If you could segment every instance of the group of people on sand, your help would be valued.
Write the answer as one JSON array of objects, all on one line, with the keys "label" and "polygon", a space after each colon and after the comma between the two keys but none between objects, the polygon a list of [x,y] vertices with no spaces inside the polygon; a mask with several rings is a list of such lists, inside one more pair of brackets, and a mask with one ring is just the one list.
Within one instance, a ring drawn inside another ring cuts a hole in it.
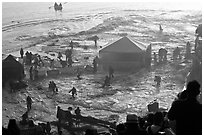
[{"label": "group of people on sand", "polygon": [[102,88],[110,86],[110,82],[113,77],[114,79],[114,69],[110,66],[109,65],[108,71],[109,75],[106,75],[104,80],[104,84],[103,82]]},{"label": "group of people on sand", "polygon": [[[73,122],[73,118],[72,120],[74,114],[72,114],[73,107],[72,109],[72,107],[68,107],[68,109],[66,110],[61,109],[61,108],[59,105],[57,108],[57,114],[56,116],[58,120],[57,129],[58,127],[58,134],[61,134],[62,133],[61,128],[61,123],[62,125],[63,121],[68,122],[68,126],[70,127],[74,126]],[[78,106],[74,111],[76,117],[75,126],[78,127],[80,123],[81,111],[81,110]]]},{"label": "group of people on sand", "polygon": [[[198,97],[201,91],[200,90],[200,84],[196,81],[195,80],[189,82],[186,89],[178,94],[176,99],[173,102],[169,110],[170,111],[160,111],[148,113],[146,116],[140,117],[133,113],[134,114],[128,114],[126,117],[126,122],[122,123],[116,124],[116,127],[113,129],[109,129],[109,133],[101,133],[97,131],[97,129],[92,127],[87,129],[85,132],[86,135],[97,135],[101,134],[105,135],[109,134],[110,135],[201,135],[202,133],[202,105],[197,101],[197,97]],[[72,119],[72,117],[69,112],[67,119],[68,118]],[[72,120],[68,120],[66,121],[73,122],[73,121]],[[60,121],[59,114],[58,116],[58,120]],[[77,114],[75,110],[76,116]],[[71,124],[73,127],[73,123]],[[60,130],[61,132],[61,127]]]},{"label": "group of people on sand", "polygon": [[[165,63],[167,60],[167,55],[168,51],[166,49],[162,48],[160,48],[158,52],[158,56],[159,56],[158,58],[156,52],[153,53],[153,58],[155,66],[156,65],[161,63]],[[173,60],[175,60],[182,59],[181,50],[181,48],[177,47],[173,50],[173,52],[172,56]],[[184,57],[185,55],[185,59],[190,59],[191,57],[191,48],[189,40],[186,45],[186,51]]]},{"label": "group of people on sand", "polygon": [[[100,132],[95,128],[91,126],[83,131],[85,135],[142,135],[202,135],[202,104],[199,103],[197,99],[201,92],[200,89],[200,84],[195,80],[188,82],[186,89],[179,93],[173,102],[169,110],[167,111],[160,111],[148,113],[146,116],[137,116],[135,113],[127,114],[125,123],[116,123],[115,127],[107,127],[109,130],[106,132]],[[37,125],[34,124],[34,121],[28,118],[28,114],[31,109],[32,101],[31,97],[27,96],[27,111],[22,115],[22,119],[19,123],[14,119],[10,119],[7,128],[2,127],[2,134],[4,135],[8,134],[9,135],[18,135],[23,134],[22,126],[26,126],[26,130],[30,129],[29,130],[30,134],[47,134],[51,134],[51,122],[44,123],[40,123]],[[58,134],[62,135],[64,131],[63,130],[65,123],[69,127],[68,134],[75,134],[76,131],[72,131],[73,127],[82,129],[80,126],[83,122],[81,113],[81,109],[77,106],[73,114],[73,108],[69,106],[67,110],[62,109],[58,105],[56,116],[58,120],[56,125]]]},{"label": "group of people on sand", "polygon": [[29,72],[30,76],[30,80],[32,81],[33,80],[37,80],[38,78],[38,71],[36,67],[34,66],[30,66]]},{"label": "group of people on sand", "polygon": [[60,62],[63,68],[64,67],[67,65],[69,66],[67,67],[72,67],[73,62],[72,57],[73,49],[73,45],[74,45],[73,41],[71,41],[69,47],[71,47],[71,49],[66,49],[65,53],[66,59],[64,62],[62,59],[63,56],[61,52],[58,52],[58,56],[57,57]]}]

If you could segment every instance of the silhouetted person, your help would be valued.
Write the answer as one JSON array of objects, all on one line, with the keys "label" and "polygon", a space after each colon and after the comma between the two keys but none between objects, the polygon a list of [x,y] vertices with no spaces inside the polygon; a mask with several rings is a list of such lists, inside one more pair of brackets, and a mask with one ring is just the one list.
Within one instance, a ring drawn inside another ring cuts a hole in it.
[{"label": "silhouetted person", "polygon": [[51,127],[50,122],[47,122],[46,127],[45,129],[47,134],[50,135]]},{"label": "silhouetted person", "polygon": [[30,111],[31,109],[32,104],[32,100],[30,96],[27,96],[26,103],[27,101],[27,111]]},{"label": "silhouetted person", "polygon": [[200,84],[196,81],[195,80],[190,82],[187,85],[187,99],[183,100],[177,100],[173,102],[171,107],[167,115],[170,120],[175,120],[176,122],[176,134],[181,135],[201,135],[202,133],[202,105],[197,101],[197,97],[200,93]]},{"label": "silhouetted person", "polygon": [[157,56],[155,52],[154,51],[153,57],[154,55],[154,65],[157,65]]},{"label": "silhouetted person", "polygon": [[72,63],[73,63],[71,56],[69,59],[68,57],[68,67],[72,67]]},{"label": "silhouetted person", "polygon": [[163,48],[160,48],[158,52],[159,58],[159,62],[166,62],[167,60],[167,50]]},{"label": "silhouetted person", "polygon": [[134,114],[128,114],[126,118],[125,127],[126,125],[126,130],[125,135],[145,135],[146,133],[146,131],[139,128],[138,121],[138,119],[136,115]]},{"label": "silhouetted person", "polygon": [[81,111],[79,107],[78,106],[76,110],[75,111],[76,116],[77,115],[81,115]]},{"label": "silhouetted person", "polygon": [[94,39],[95,46],[97,46],[97,41],[98,40]]},{"label": "silhouetted person", "polygon": [[196,29],[195,33],[197,37],[202,37],[202,24],[199,24],[197,28]]},{"label": "silhouetted person", "polygon": [[60,61],[62,57],[63,57],[61,52],[58,52],[58,58]]},{"label": "silhouetted person", "polygon": [[170,128],[169,129],[168,124],[165,123],[168,121],[165,121],[164,116],[165,115],[161,112],[156,112],[154,115],[153,120],[153,124],[149,126],[148,126],[146,130],[148,135],[162,135],[160,134],[165,135],[170,134],[170,135],[174,134]]},{"label": "silhouetted person", "polygon": [[29,52],[29,66],[31,64],[33,56],[32,52]]},{"label": "silhouetted person", "polygon": [[71,41],[70,44],[71,49],[73,49],[73,45],[74,45],[73,41]]},{"label": "silhouetted person", "polygon": [[81,111],[79,107],[77,107],[76,111],[75,109],[76,119],[76,126],[80,125],[79,124],[80,119],[79,118],[81,115]]},{"label": "silhouetted person", "polygon": [[180,52],[181,52],[179,47],[176,47],[173,52],[173,58],[174,60],[179,59],[181,59],[181,55]]},{"label": "silhouetted person", "polygon": [[70,93],[71,91],[72,95],[72,98],[75,98],[75,95],[77,95],[77,91],[75,87],[74,87],[68,92]]},{"label": "silhouetted person", "polygon": [[22,120],[20,122],[21,125],[25,125],[28,124],[28,112],[26,111],[22,116]]},{"label": "silhouetted person", "polygon": [[110,77],[106,76],[104,81],[104,85],[103,83],[102,88],[104,88],[106,86],[110,86]]},{"label": "silhouetted person", "polygon": [[186,49],[185,58],[188,59],[191,57],[191,48],[189,40],[186,45]]},{"label": "silhouetted person", "polygon": [[9,119],[8,128],[7,126],[8,134],[11,135],[20,135],[20,131],[19,127],[18,127],[15,119]]},{"label": "silhouetted person", "polygon": [[58,6],[59,5],[55,2],[54,6]]},{"label": "silhouetted person", "polygon": [[57,113],[56,117],[58,118],[57,126],[58,134],[60,134],[61,128],[61,123],[63,114],[62,116],[63,109],[62,111],[60,107],[61,106],[57,106]]},{"label": "silhouetted person", "polygon": [[23,58],[24,52],[22,48],[21,47],[20,52],[21,58]]},{"label": "silhouetted person", "polygon": [[57,108],[57,113],[56,117],[57,117],[59,122],[61,123],[62,117],[62,111],[59,105]]},{"label": "silhouetted person", "polygon": [[155,81],[157,86],[160,86],[161,81],[161,77],[159,76],[155,76],[154,82]]},{"label": "silhouetted person", "polygon": [[68,121],[69,125],[69,127],[72,127],[73,123],[72,116],[71,110],[72,112],[72,107],[68,107],[68,111],[65,111],[66,115],[66,120]]},{"label": "silhouetted person", "polygon": [[58,91],[58,89],[54,81],[50,81],[49,84],[49,91],[53,92],[53,95],[57,93]]},{"label": "silhouetted person", "polygon": [[33,80],[33,66],[31,66],[29,70],[30,78],[30,80]]},{"label": "silhouetted person", "polygon": [[161,25],[160,23],[159,26],[160,32],[164,31],[163,30],[162,26]]},{"label": "silhouetted person", "polygon": [[67,49],[65,52],[66,57],[66,61],[67,61],[69,60],[67,59],[72,57],[72,50],[71,49]]}]

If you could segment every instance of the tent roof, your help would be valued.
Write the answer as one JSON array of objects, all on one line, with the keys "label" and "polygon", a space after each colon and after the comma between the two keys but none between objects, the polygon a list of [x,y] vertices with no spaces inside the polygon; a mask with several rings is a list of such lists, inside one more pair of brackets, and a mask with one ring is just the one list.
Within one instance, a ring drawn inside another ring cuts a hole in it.
[{"label": "tent roof", "polygon": [[144,52],[146,50],[146,46],[142,43],[138,41],[134,40],[129,37],[126,36],[122,38],[110,44],[109,44],[104,48],[99,51],[100,52],[107,52],[122,53],[135,53]]},{"label": "tent roof", "polygon": [[23,68],[22,64],[20,62],[16,61],[16,59],[11,55],[7,55],[9,56],[5,58],[2,62],[2,68],[19,68],[19,67]]}]

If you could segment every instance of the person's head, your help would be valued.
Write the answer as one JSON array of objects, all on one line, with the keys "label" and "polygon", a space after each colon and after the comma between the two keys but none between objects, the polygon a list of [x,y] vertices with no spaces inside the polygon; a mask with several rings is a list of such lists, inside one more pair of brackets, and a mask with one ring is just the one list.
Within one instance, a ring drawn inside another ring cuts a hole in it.
[{"label": "person's head", "polygon": [[126,130],[126,126],[122,123],[118,124],[116,127],[116,131],[118,135],[124,135]]},{"label": "person's head", "polygon": [[200,84],[195,80],[191,81],[187,84],[187,89],[186,89],[188,93],[188,98],[193,98],[197,97],[200,93]]},{"label": "person's head", "polygon": [[164,118],[164,117],[162,112],[156,112],[154,115],[154,123],[153,121],[154,125],[162,126],[161,125],[163,124]]},{"label": "person's head", "polygon": [[72,107],[68,107],[68,110],[71,111],[72,111]]},{"label": "person's head", "polygon": [[16,120],[14,119],[9,119],[8,127],[6,128],[11,129],[12,129],[17,127]]},{"label": "person's head", "polygon": [[138,119],[137,115],[133,114],[128,114],[126,118],[126,123],[138,123]]}]

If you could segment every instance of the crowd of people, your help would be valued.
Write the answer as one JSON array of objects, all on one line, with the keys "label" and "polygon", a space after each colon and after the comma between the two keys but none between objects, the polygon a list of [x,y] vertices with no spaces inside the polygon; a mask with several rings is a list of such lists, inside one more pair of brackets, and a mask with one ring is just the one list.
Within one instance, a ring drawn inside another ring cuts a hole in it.
[{"label": "crowd of people", "polygon": [[[198,95],[199,97],[200,91],[200,84],[195,80],[187,83],[187,88],[183,91],[179,93],[173,102],[170,109],[166,111],[149,112],[146,116],[140,117],[135,114],[127,114],[126,118],[126,122],[122,123],[116,123],[114,127],[109,127],[107,131],[103,132],[98,132],[95,127],[91,125],[83,131],[85,135],[97,135],[101,134],[108,135],[202,135],[202,106],[197,100]],[[51,134],[52,129],[49,122],[43,124],[35,125],[33,121],[28,119],[28,113],[31,109],[32,100],[28,95],[27,100],[27,104],[28,108],[27,112],[22,115],[22,119],[17,125],[17,121],[14,119],[9,119],[8,128],[2,127],[2,134],[20,135],[22,131],[18,126],[26,125],[30,128],[41,126],[41,131],[36,133]],[[81,109],[77,106],[73,114],[73,108],[68,106],[68,110],[62,110],[59,105],[57,108],[56,118],[58,119],[57,123],[57,127],[58,131],[56,132],[60,135],[63,134],[62,127],[63,129],[63,123],[67,123],[69,128],[68,132],[71,134],[78,134],[69,130],[73,127],[80,127],[80,123],[83,123],[83,120],[81,118]]]},{"label": "crowd of people", "polygon": [[[90,128],[86,128],[83,133],[86,135],[98,135],[102,134],[109,135],[202,135],[202,104],[199,103],[197,99],[201,92],[200,89],[200,85],[198,81],[194,80],[188,82],[186,89],[178,94],[168,111],[164,111],[150,112],[144,117],[140,117],[135,114],[127,114],[125,123],[115,123],[114,127],[107,127],[108,131],[102,133],[97,131],[97,128],[90,124]],[[23,134],[23,126],[29,129],[33,129],[31,134],[45,134],[49,135],[52,134],[51,122],[44,123],[40,123],[37,125],[35,125],[33,120],[28,118],[29,113],[32,108],[33,99],[28,95],[26,99],[27,107],[27,111],[22,115],[22,119],[19,123],[16,119],[10,119],[6,128],[2,126],[2,135],[18,135]],[[71,130],[72,127],[79,128],[83,121],[81,113],[81,109],[78,107],[73,111],[73,107],[68,107],[68,110],[63,110],[57,105],[57,109],[56,118],[58,119],[57,124],[57,133],[62,136],[63,132],[63,125],[66,124],[69,128],[68,132],[71,134],[78,134]],[[32,54],[32,53],[26,52],[26,64],[31,66],[29,71],[31,80],[36,79],[37,72],[34,71],[37,67],[42,61],[40,57]],[[154,64],[162,63],[167,61],[167,49],[161,48],[158,52],[159,57],[157,60],[157,55],[158,54],[154,53]],[[106,76],[102,87],[110,86],[111,81],[114,77],[114,70],[112,66],[109,66],[108,71],[108,75]],[[73,44],[72,40],[70,44],[71,48],[65,51],[66,59],[68,63],[68,67],[72,67],[72,54]],[[181,59],[181,49],[177,46],[173,52],[173,60]],[[185,59],[191,58],[191,54],[190,43],[187,41]],[[53,93],[57,93],[58,89],[54,81],[50,81],[49,88]],[[98,69],[97,69],[99,60],[96,56],[93,61],[93,72],[96,73]],[[76,98],[77,93],[77,89],[74,87],[68,92],[72,94],[72,99]],[[155,81],[157,86],[160,86],[161,82],[161,76],[155,76]],[[22,59],[24,52],[21,47],[20,54]],[[61,60],[63,54],[59,53],[58,55],[58,59]],[[80,78],[80,74],[78,71],[77,77]],[[197,51],[199,47],[194,50]],[[198,52],[194,53],[198,55]]]}]

